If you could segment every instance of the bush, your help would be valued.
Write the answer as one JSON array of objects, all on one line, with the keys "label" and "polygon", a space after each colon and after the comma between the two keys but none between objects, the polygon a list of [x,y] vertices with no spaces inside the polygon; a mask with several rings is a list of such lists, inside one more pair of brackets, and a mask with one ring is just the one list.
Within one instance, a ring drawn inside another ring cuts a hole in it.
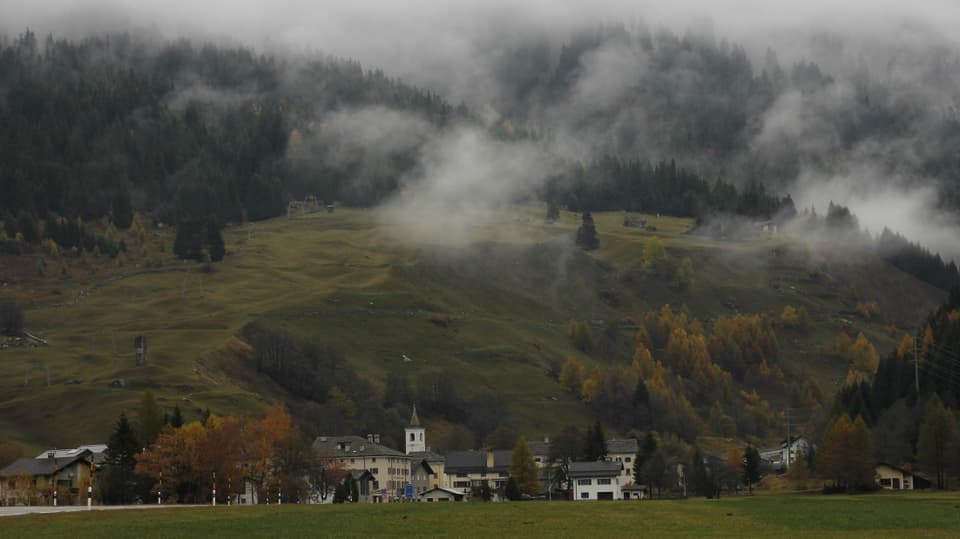
[{"label": "bush", "polygon": [[6,335],[15,336],[19,336],[22,332],[24,324],[24,318],[22,310],[16,303],[8,302],[0,302],[0,332]]}]

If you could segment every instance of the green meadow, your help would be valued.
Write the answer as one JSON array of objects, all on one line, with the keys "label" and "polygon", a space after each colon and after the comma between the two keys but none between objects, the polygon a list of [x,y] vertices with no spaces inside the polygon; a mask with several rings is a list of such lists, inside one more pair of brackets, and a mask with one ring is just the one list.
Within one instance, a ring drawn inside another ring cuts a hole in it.
[{"label": "green meadow", "polygon": [[882,494],[860,496],[774,495],[703,500],[589,503],[559,502],[408,504],[313,506],[292,505],[216,507],[92,512],[0,518],[0,536],[9,539],[140,537],[145,538],[188,537],[520,537],[631,537],[684,538],[725,537],[736,538],[803,537],[818,538],[931,537],[954,538],[960,531],[960,494]]},{"label": "green meadow", "polygon": [[[567,424],[588,422],[593,414],[549,375],[550,362],[573,355],[588,365],[605,360],[576,350],[567,335],[567,322],[572,319],[614,326],[668,303],[705,321],[736,312],[780,312],[786,304],[807,307],[813,326],[805,335],[781,335],[782,362],[816,381],[824,395],[831,396],[848,368],[826,353],[841,326],[866,333],[884,354],[943,294],[866,253],[760,235],[750,240],[719,240],[689,233],[693,223],[687,219],[645,216],[652,229],[624,228],[619,211],[595,215],[601,248],[588,254],[571,246],[581,216],[564,211],[558,224],[544,225],[542,207],[507,211],[458,232],[472,236],[469,245],[440,233],[418,240],[372,211],[347,209],[230,227],[225,232],[228,255],[208,273],[198,264],[175,261],[169,251],[174,237],[169,227],[150,229],[145,245],[127,237],[130,255],[121,267],[111,260],[34,254],[0,257],[0,295],[26,306],[27,330],[48,340],[49,347],[0,349],[0,440],[20,443],[28,452],[104,441],[120,411],[133,412],[145,389],[152,389],[167,411],[179,404],[189,421],[207,407],[215,413],[258,413],[274,400],[290,400],[287,394],[250,368],[249,348],[235,336],[244,325],[254,321],[337,347],[360,373],[378,387],[390,371],[408,376],[441,370],[451,373],[464,397],[496,390],[510,400],[512,421],[528,436],[542,436]],[[662,240],[672,258],[691,257],[695,272],[693,287],[681,292],[642,272],[643,247],[653,236]],[[149,361],[146,367],[135,367],[133,341],[138,334],[148,337]],[[853,311],[858,301],[878,301],[881,314],[867,321]],[[627,325],[618,331],[619,345],[629,357],[634,331]],[[446,327],[431,322],[437,317],[452,320]],[[36,270],[43,255],[47,269],[42,275]]]}]

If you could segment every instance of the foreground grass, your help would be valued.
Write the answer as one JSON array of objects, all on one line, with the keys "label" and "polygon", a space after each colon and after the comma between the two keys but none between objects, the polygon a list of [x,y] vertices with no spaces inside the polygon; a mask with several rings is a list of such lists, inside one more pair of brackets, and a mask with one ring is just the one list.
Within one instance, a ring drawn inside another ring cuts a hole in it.
[{"label": "foreground grass", "polygon": [[0,536],[5,538],[86,537],[379,537],[383,536],[420,537],[488,537],[496,533],[527,537],[582,537],[586,532],[601,537],[646,535],[659,538],[682,537],[956,537],[960,528],[960,495],[926,494],[896,495],[878,494],[866,496],[768,496],[719,500],[586,503],[420,504],[314,506],[272,506],[81,513],[0,518]]}]

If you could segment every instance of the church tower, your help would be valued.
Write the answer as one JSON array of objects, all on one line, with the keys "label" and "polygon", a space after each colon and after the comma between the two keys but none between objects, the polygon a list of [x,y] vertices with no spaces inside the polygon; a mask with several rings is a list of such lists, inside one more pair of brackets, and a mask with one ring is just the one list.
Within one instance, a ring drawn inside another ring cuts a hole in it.
[{"label": "church tower", "polygon": [[421,426],[414,404],[409,426],[405,430],[405,452],[408,454],[427,451],[425,436],[425,428]]}]

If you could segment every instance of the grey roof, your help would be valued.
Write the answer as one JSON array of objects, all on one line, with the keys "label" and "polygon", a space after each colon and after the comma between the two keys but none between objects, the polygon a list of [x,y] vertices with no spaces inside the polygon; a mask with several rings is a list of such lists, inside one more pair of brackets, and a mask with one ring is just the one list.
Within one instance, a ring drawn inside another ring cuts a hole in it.
[{"label": "grey roof", "polygon": [[619,475],[622,470],[622,463],[618,462],[602,461],[597,461],[593,462],[573,462],[569,464],[568,470],[568,474],[571,479],[576,478],[601,477],[614,477]]},{"label": "grey roof", "polygon": [[538,456],[545,457],[549,455],[550,447],[550,441],[529,441],[528,445],[531,451],[534,456]]},{"label": "grey roof", "polygon": [[430,489],[420,494],[419,493],[419,497],[423,497],[430,493],[439,491],[446,493],[458,499],[462,499],[466,495],[463,492],[447,488],[437,486]]},{"label": "grey roof", "polygon": [[68,458],[78,456],[84,451],[89,451],[95,456],[99,454],[105,453],[108,447],[106,444],[89,444],[70,449],[52,449],[44,451],[37,456],[36,459],[48,459],[51,452],[54,453],[55,458]]},{"label": "grey roof", "polygon": [[0,471],[0,477],[13,477],[25,472],[32,476],[48,476],[58,472],[78,461],[89,463],[90,451],[86,451],[81,454],[65,458],[42,459],[32,458],[21,458],[1,470]]},{"label": "grey roof", "polygon": [[385,456],[389,457],[410,458],[404,453],[376,443],[371,442],[362,437],[349,435],[347,436],[318,436],[312,444],[314,450],[320,451],[342,457]]},{"label": "grey roof", "polygon": [[487,467],[487,451],[468,450],[466,451],[455,451],[447,454],[446,459],[445,471],[447,474],[466,473],[506,472],[509,468],[510,460],[512,454],[512,450],[492,450],[493,454],[494,460],[492,469]]},{"label": "grey roof", "polygon": [[637,439],[633,438],[627,439],[612,439],[606,440],[606,448],[608,454],[637,454],[639,451],[639,444]]},{"label": "grey roof", "polygon": [[416,411],[416,407],[414,403],[412,410],[412,413],[409,425],[411,427],[422,427]]},{"label": "grey roof", "polygon": [[430,463],[441,463],[446,461],[446,458],[444,456],[431,451],[425,451],[421,452],[414,452],[408,453],[408,456],[416,460],[424,460]]}]

